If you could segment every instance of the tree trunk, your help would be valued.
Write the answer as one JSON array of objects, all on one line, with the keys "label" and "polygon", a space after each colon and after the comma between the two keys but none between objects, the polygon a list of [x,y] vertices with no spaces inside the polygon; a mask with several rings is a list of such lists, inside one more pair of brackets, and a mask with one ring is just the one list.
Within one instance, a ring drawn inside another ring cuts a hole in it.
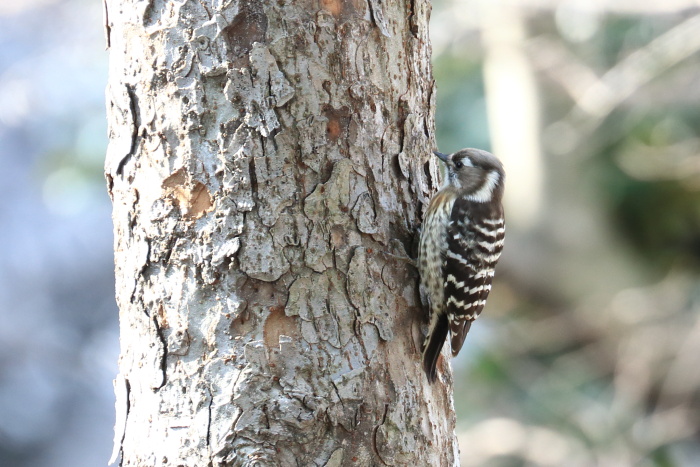
[{"label": "tree trunk", "polygon": [[428,385],[420,364],[423,317],[417,294],[417,273],[408,259],[424,203],[439,179],[434,161],[424,165],[433,147],[433,93],[427,25],[430,7],[426,0],[389,2],[349,0],[291,1],[213,0],[106,0],[106,30],[111,48],[107,99],[110,139],[105,170],[114,207],[116,280],[121,327],[120,375],[116,378],[117,412],[114,459],[121,451],[122,465],[204,466],[209,465],[452,465],[458,462],[449,366],[441,366],[447,382]]}]

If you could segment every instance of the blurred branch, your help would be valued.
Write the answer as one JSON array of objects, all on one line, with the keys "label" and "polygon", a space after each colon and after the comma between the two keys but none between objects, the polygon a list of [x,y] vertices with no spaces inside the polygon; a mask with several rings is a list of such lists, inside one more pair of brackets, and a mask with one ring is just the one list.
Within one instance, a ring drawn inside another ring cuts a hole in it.
[{"label": "blurred branch", "polygon": [[576,105],[564,120],[582,131],[584,138],[598,128],[609,114],[643,86],[664,72],[700,50],[700,14],[691,17],[628,56],[617,64],[579,95],[575,96]]},{"label": "blurred branch", "polygon": [[580,1],[572,0],[568,1],[558,0],[513,0],[504,2],[509,7],[515,6],[553,10],[557,9],[563,6],[572,7],[585,11],[591,11],[605,13],[607,12],[621,14],[648,15],[653,15],[678,12],[697,8],[698,4],[696,0],[669,0],[661,1],[617,0],[613,1],[607,0],[590,0]]},{"label": "blurred branch", "polygon": [[484,82],[492,147],[510,174],[509,187],[505,194],[504,203],[509,213],[509,224],[525,229],[535,226],[542,208],[543,191],[542,186],[544,178],[540,134],[539,98],[537,91],[536,77],[531,61],[523,47],[527,36],[524,12],[517,8],[506,8],[494,5],[484,9],[482,36],[484,51]]},{"label": "blurred branch", "polygon": [[600,79],[592,68],[588,66],[566,47],[559,36],[539,36],[531,40],[527,45],[528,52],[538,70],[560,85],[573,101],[577,101],[584,95],[587,90],[592,88],[598,83]]},{"label": "blurred branch", "polygon": [[615,159],[619,167],[629,176],[639,180],[690,180],[697,181],[700,177],[700,168],[698,164],[698,155],[700,151],[700,138],[690,138],[677,143],[658,146],[650,146],[634,140],[630,145],[617,153]]},{"label": "blurred branch", "polygon": [[675,405],[680,405],[686,407],[691,406],[693,398],[696,397],[697,391],[700,386],[700,374],[697,370],[697,358],[700,353],[700,317],[695,309],[695,323],[680,344],[662,383],[659,399],[656,407],[671,407]]}]

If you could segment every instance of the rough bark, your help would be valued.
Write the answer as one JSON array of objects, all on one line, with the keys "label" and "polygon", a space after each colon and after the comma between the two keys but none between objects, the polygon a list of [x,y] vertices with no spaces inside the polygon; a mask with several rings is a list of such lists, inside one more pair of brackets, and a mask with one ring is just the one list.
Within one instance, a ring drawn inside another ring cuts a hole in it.
[{"label": "rough bark", "polygon": [[120,373],[115,382],[118,409],[114,457],[121,451],[122,465],[441,465],[458,463],[449,367],[443,364],[446,383],[428,384],[420,366],[422,312],[418,303],[416,271],[408,259],[425,200],[437,182],[437,167],[427,159],[433,146],[433,94],[427,26],[430,7],[426,0],[389,2],[348,0],[293,1],[211,0],[107,0],[106,31],[111,49],[107,98],[110,138],[105,170],[114,206],[116,281],[121,328]]}]

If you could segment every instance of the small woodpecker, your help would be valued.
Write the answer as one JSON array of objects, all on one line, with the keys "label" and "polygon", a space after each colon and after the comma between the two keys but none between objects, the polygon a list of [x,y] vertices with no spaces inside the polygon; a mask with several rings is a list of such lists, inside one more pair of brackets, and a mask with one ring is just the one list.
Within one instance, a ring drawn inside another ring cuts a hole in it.
[{"label": "small woodpecker", "polygon": [[449,331],[453,358],[458,354],[472,323],[480,314],[490,291],[495,267],[503,247],[505,228],[502,203],[505,175],[501,162],[493,155],[483,150],[468,148],[449,155],[433,152],[447,165],[447,179],[445,184],[430,202],[423,222],[420,238],[418,261],[420,276],[420,296],[429,313],[429,328],[423,351],[423,366],[429,381],[434,382],[437,375],[436,364]]}]

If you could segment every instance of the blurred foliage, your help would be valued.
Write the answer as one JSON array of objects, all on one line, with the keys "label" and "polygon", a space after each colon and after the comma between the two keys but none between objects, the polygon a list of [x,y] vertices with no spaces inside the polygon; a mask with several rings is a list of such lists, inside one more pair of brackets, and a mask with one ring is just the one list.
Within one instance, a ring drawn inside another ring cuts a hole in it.
[{"label": "blurred foliage", "polygon": [[462,60],[458,54],[449,52],[435,57],[433,61],[433,69],[435,76],[439,78],[439,92],[437,96],[436,130],[438,139],[444,147],[443,151],[450,152],[460,148],[466,134],[473,138],[472,146],[488,149],[489,145],[487,120],[481,64],[477,61]]},{"label": "blurred foliage", "polygon": [[[700,94],[696,85],[700,56],[695,50],[668,68],[654,69],[652,43],[700,13],[691,3],[654,9],[647,3],[626,3],[622,12],[614,2],[583,6],[572,2],[532,2],[521,0],[495,6],[472,1],[444,0],[434,2],[433,18],[434,72],[438,88],[436,124],[439,147],[447,152],[464,146],[495,147],[489,136],[486,102],[491,98],[484,65],[501,44],[488,41],[489,29],[511,23],[485,19],[518,17],[524,26],[524,37],[513,53],[521,53],[533,71],[538,93],[532,118],[538,118],[545,198],[537,219],[528,225],[510,224],[504,252],[485,314],[473,328],[460,356],[455,361],[455,395],[462,462],[466,466],[700,466],[700,319]],[[522,182],[506,165],[509,184]],[[644,60],[627,60],[639,52],[649,53]],[[693,41],[681,39],[674,47],[685,47]],[[519,209],[511,199],[507,212]],[[620,88],[630,95],[615,95]]]},{"label": "blurred foliage", "polygon": [[683,268],[697,269],[700,258],[700,186],[697,182],[698,174],[697,169],[684,171],[677,160],[673,160],[674,145],[682,145],[686,142],[691,142],[693,151],[700,149],[695,141],[700,141],[700,109],[680,101],[675,108],[664,111],[649,109],[645,113],[627,118],[623,115],[614,115],[624,121],[619,130],[619,138],[601,150],[590,163],[599,167],[600,178],[598,182],[608,197],[608,211],[615,226],[636,249],[644,261],[650,263],[662,273],[666,273],[674,265],[680,262]]},{"label": "blurred foliage", "polygon": [[88,0],[29,0],[20,2],[0,1],[0,159],[4,163],[0,176],[0,210],[5,228],[0,230],[0,322],[0,466],[90,467],[104,464],[110,455],[114,420],[114,394],[112,385],[119,350],[117,312],[114,297],[111,209],[102,169],[107,139],[104,112],[104,90],[107,68],[101,3]]}]

